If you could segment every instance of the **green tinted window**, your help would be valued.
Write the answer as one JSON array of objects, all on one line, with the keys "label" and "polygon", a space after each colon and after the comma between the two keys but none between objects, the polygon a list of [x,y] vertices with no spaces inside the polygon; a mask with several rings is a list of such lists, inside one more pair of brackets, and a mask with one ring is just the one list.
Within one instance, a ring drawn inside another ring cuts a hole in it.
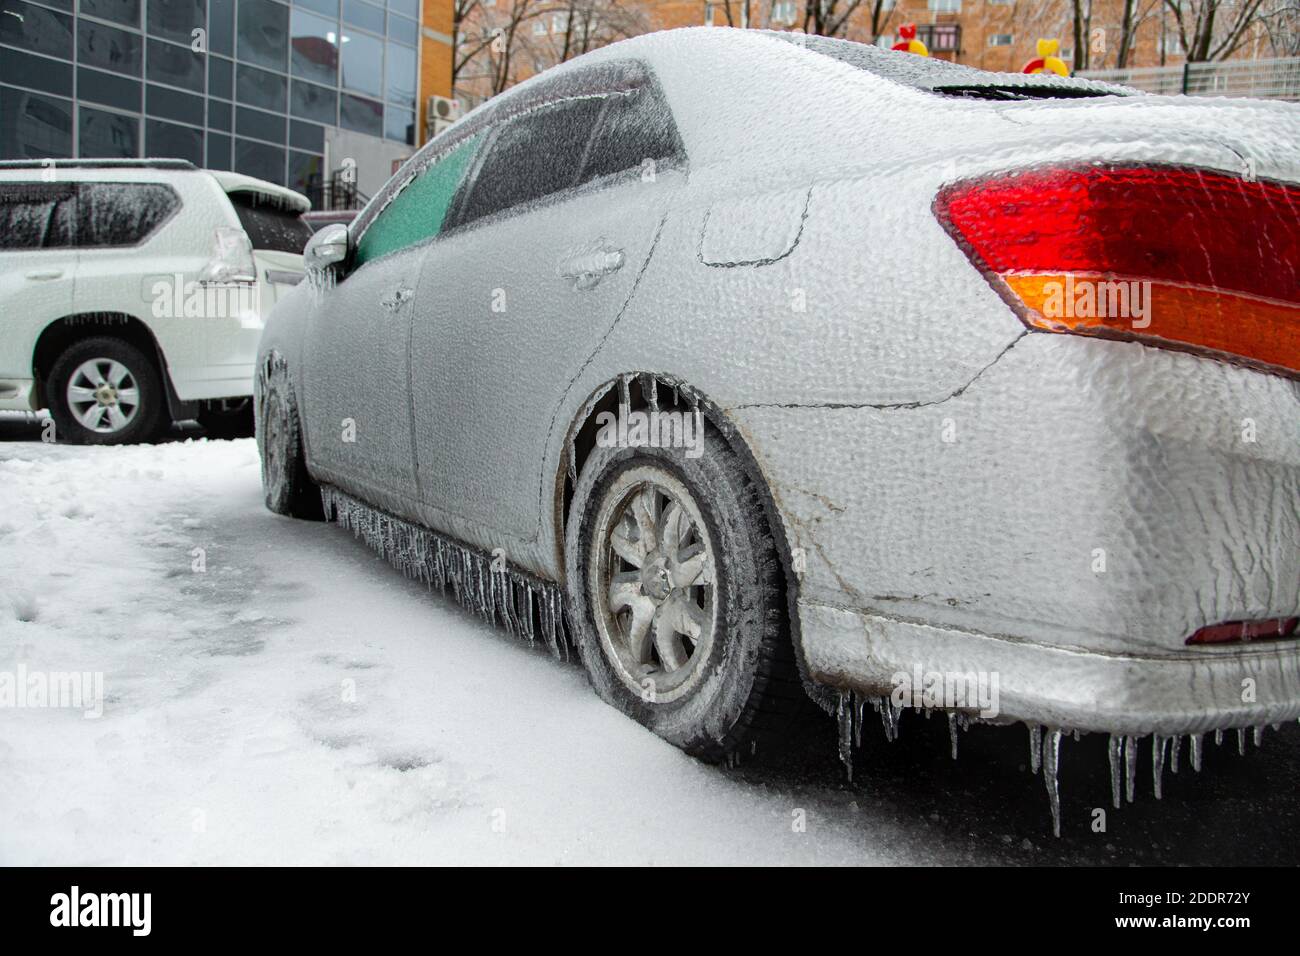
[{"label": "green tinted window", "polygon": [[441,229],[451,203],[481,139],[481,134],[466,141],[429,167],[399,193],[369,226],[358,242],[356,261],[361,264],[435,236]]}]

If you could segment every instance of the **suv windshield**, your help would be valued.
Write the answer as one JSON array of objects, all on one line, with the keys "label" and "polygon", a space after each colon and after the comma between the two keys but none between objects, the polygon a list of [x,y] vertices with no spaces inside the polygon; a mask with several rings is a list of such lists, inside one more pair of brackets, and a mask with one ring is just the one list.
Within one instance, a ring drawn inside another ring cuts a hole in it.
[{"label": "suv windshield", "polygon": [[1094,97],[1112,95],[1133,95],[1133,90],[1080,78],[1040,74],[1000,73],[986,71],[933,58],[901,53],[847,40],[777,31],[765,31],[767,36],[800,46],[808,50],[908,87],[940,95],[999,100]]},{"label": "suv windshield", "polygon": [[266,197],[251,192],[237,192],[228,194],[254,250],[267,250],[301,254],[307,242],[313,234],[313,228],[301,218],[301,214],[283,207]]}]

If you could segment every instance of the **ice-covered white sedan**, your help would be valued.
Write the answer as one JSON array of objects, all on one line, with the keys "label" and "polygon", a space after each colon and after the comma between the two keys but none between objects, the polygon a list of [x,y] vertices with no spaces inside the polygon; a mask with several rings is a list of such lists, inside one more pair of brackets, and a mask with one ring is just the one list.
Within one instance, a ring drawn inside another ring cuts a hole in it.
[{"label": "ice-covered white sedan", "polygon": [[1296,718],[1300,703],[1300,107],[1258,101],[1154,97],[1078,79],[988,73],[837,40],[705,28],[652,34],[581,57],[497,97],[418,152],[350,228],[323,229],[307,250],[309,281],[277,305],[261,344],[259,425],[268,506],[287,514],[328,516],[356,529],[406,570],[445,587],[513,630],[575,645],[599,695],[690,753],[718,760],[749,746],[810,694],[853,726],[863,701],[884,698],[887,724],[901,702],[1041,728],[1049,768],[1063,729],[1152,738],[1162,759],[1169,739]]}]

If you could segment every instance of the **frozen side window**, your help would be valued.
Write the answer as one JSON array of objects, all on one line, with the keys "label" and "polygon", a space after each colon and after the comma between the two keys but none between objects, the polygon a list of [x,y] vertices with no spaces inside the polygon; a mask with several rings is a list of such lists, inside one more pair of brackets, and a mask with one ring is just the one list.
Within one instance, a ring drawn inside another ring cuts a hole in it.
[{"label": "frozen side window", "polygon": [[588,97],[562,101],[538,107],[507,122],[497,136],[479,172],[458,218],[461,224],[568,189],[576,184],[586,148],[603,105],[602,97]]},{"label": "frozen side window", "polygon": [[46,247],[66,245],[66,236],[60,238],[57,214],[60,204],[67,204],[74,189],[70,184],[12,183],[0,185],[0,249],[15,250],[28,250]]},{"label": "frozen side window", "polygon": [[313,233],[312,227],[303,221],[299,212],[286,208],[271,198],[253,192],[241,191],[229,194],[241,224],[255,250],[267,250],[301,254],[307,241]]},{"label": "frozen side window", "polygon": [[100,247],[131,246],[142,242],[164,222],[179,205],[179,198],[169,186],[155,183],[88,183],[79,183],[70,226],[75,235],[75,244],[80,247]]},{"label": "frozen side window", "polygon": [[443,227],[450,206],[481,139],[481,134],[465,141],[428,167],[396,195],[365,230],[357,242],[356,261],[358,265],[437,235]]},{"label": "frozen side window", "polygon": [[581,182],[641,167],[649,160],[657,164],[671,163],[682,158],[684,151],[668,106],[653,88],[643,86],[627,92],[610,95],[581,177]]}]

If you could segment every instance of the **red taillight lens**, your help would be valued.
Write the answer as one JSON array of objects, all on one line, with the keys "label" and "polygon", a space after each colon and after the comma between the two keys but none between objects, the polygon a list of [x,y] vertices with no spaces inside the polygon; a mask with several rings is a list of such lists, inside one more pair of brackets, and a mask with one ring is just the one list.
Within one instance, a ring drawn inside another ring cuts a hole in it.
[{"label": "red taillight lens", "polygon": [[1293,617],[1254,621],[1236,621],[1202,627],[1185,640],[1187,645],[1200,645],[1275,640],[1285,638],[1294,635],[1300,622],[1300,618]]},{"label": "red taillight lens", "polygon": [[1094,167],[1036,169],[944,187],[935,201],[935,212],[947,230],[1032,328],[1139,340],[1151,344],[1203,350],[1292,375],[1300,373],[1300,188],[1177,167]]}]

